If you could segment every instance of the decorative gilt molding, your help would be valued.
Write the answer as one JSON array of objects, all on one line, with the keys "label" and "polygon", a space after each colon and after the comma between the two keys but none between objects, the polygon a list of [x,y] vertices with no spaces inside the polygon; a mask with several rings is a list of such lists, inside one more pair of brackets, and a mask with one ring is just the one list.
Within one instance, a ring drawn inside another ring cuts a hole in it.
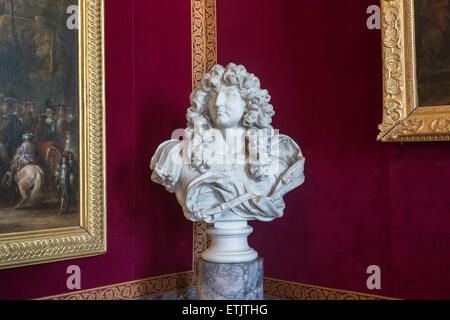
[{"label": "decorative gilt molding", "polygon": [[7,234],[0,235],[0,269],[69,259],[90,256],[106,252],[106,196],[105,183],[106,177],[105,164],[104,87],[104,67],[103,0],[80,0],[80,6],[79,57],[80,127],[80,165],[82,177],[80,187],[80,202],[81,222],[79,227],[62,228],[58,229]]},{"label": "decorative gilt molding", "polygon": [[216,19],[216,0],[191,0],[191,26],[192,48],[192,87],[195,88],[204,75],[217,61]]},{"label": "decorative gilt molding", "polygon": [[205,72],[208,72],[217,62],[217,44],[216,21],[216,0],[205,0],[206,3],[205,8],[205,26],[206,24],[205,32],[205,36],[206,52],[205,56],[206,66]]},{"label": "decorative gilt molding", "polygon": [[323,287],[307,285],[298,283],[269,278],[264,278],[264,296],[285,300],[395,300],[391,298],[375,295],[361,293],[342,290],[332,289]]},{"label": "decorative gilt molding", "polygon": [[414,0],[381,0],[382,20],[383,87],[383,120],[379,127],[380,132],[377,139],[384,142],[407,141],[435,141],[450,140],[448,124],[450,120],[450,106],[422,107],[418,106],[416,71],[414,15]]},{"label": "decorative gilt molding", "polygon": [[207,247],[207,237],[206,230],[208,226],[208,224],[203,222],[194,222],[193,225],[193,262],[192,260],[193,265],[193,269],[194,273],[197,269],[196,268],[196,262],[198,258],[199,258],[203,251],[205,251]]},{"label": "decorative gilt molding", "polygon": [[[194,272],[183,272],[127,282],[96,288],[78,291],[39,299],[40,300],[134,300],[159,295],[166,293],[185,290],[195,287]],[[264,278],[264,286],[265,296],[285,300],[393,300],[393,298],[348,291],[308,285],[269,278]]]},{"label": "decorative gilt molding", "polygon": [[47,297],[38,300],[131,300],[143,298],[186,289],[192,286],[193,281],[192,277],[193,273],[189,271],[185,272],[165,275],[139,280],[90,289],[73,292],[65,294]]}]

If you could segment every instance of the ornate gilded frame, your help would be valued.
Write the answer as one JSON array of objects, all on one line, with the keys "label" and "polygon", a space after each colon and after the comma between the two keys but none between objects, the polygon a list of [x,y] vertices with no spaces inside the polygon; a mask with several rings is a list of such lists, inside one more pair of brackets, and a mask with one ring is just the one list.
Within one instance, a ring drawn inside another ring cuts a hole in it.
[{"label": "ornate gilded frame", "polygon": [[106,186],[105,125],[104,70],[104,7],[103,0],[79,0],[79,75],[80,163],[80,225],[76,227],[61,228],[42,231],[23,232],[0,235],[0,269],[83,257],[106,253]]},{"label": "ornate gilded frame", "polygon": [[377,139],[384,142],[407,141],[437,141],[450,140],[450,106],[418,107],[418,101],[416,69],[414,14],[414,0],[381,0],[382,20],[382,44],[383,66],[383,120],[379,127],[380,132]]}]

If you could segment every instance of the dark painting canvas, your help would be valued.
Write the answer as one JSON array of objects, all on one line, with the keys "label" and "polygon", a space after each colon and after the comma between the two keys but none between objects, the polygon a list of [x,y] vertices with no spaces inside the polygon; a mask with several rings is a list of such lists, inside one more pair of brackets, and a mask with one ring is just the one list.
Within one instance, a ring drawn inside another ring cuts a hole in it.
[{"label": "dark painting canvas", "polygon": [[450,105],[450,9],[449,0],[414,0],[415,10],[416,50],[417,62],[417,78],[418,86],[419,106],[439,106]]},{"label": "dark painting canvas", "polygon": [[78,111],[78,30],[68,27],[68,7],[78,3],[73,0],[0,0],[0,180],[0,234],[37,230],[41,230],[79,225],[79,192],[78,179],[79,166]]}]

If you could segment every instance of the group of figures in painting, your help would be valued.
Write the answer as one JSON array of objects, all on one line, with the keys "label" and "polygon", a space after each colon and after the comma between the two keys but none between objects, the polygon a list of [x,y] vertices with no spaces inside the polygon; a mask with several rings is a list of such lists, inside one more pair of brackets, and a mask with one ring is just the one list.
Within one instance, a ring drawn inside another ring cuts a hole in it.
[{"label": "group of figures in painting", "polygon": [[[10,97],[5,97],[0,92],[0,116],[2,120],[0,126],[0,173],[3,190],[0,205],[5,206],[13,205],[16,210],[28,199],[38,203],[45,196],[50,197],[59,194],[59,214],[67,211],[69,205],[74,199],[78,174],[77,157],[78,153],[76,140],[77,126],[76,116],[72,110],[61,104],[56,106],[50,97],[43,106],[44,112],[40,112],[33,101],[23,101]],[[18,201],[15,199],[20,196]]]},{"label": "group of figures in painting", "polygon": [[75,215],[64,215],[60,217],[58,213],[66,213],[77,212],[79,204],[77,200],[79,162],[78,147],[78,31],[67,28],[66,24],[68,7],[79,2],[75,0],[21,0],[19,1],[0,1],[0,234],[4,233],[60,227],[65,220],[71,220],[70,225],[75,225]]}]

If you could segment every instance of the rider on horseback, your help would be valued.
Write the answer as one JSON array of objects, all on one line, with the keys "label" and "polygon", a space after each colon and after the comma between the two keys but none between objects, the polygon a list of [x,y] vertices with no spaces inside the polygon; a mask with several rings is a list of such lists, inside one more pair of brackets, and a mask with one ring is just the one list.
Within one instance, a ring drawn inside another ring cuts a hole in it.
[{"label": "rider on horseback", "polygon": [[36,146],[32,141],[34,135],[30,133],[25,133],[22,137],[24,141],[18,149],[16,155],[12,161],[11,170],[13,176],[17,172],[23,167],[29,164],[37,164],[37,152],[38,150]]},{"label": "rider on horseback", "polygon": [[22,136],[24,141],[18,149],[11,166],[11,170],[7,172],[2,180],[3,187],[8,188],[10,187],[13,181],[15,181],[17,185],[17,190],[21,196],[21,200],[13,209],[18,209],[28,198],[33,202],[39,201],[43,198],[42,188],[44,181],[45,175],[43,171],[37,163],[37,155],[38,149],[32,141],[33,136],[30,132]]}]

